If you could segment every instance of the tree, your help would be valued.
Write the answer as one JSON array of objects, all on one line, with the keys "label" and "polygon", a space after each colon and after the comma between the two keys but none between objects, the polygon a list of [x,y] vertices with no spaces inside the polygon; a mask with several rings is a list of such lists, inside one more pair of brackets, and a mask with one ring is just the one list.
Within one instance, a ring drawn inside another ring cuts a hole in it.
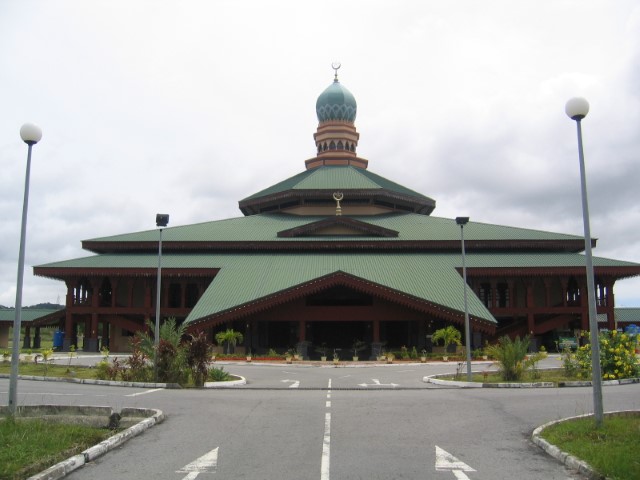
[{"label": "tree", "polygon": [[235,348],[236,344],[243,342],[243,337],[242,333],[234,331],[233,329],[227,329],[226,331],[220,332],[215,335],[216,342],[220,345],[226,344],[226,353],[229,354],[232,346]]},{"label": "tree", "polygon": [[450,324],[449,326],[435,331],[433,335],[432,340],[437,343],[437,342],[441,341],[443,342],[445,353],[448,349],[448,346],[452,344],[461,345],[461,335],[460,331]]}]

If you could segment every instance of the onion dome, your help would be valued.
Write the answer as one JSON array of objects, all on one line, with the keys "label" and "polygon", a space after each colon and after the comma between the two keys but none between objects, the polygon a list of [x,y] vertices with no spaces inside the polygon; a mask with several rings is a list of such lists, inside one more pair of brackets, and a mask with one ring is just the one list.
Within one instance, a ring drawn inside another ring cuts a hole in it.
[{"label": "onion dome", "polygon": [[316,111],[318,120],[320,123],[328,121],[344,121],[352,123],[356,120],[357,106],[355,98],[349,90],[340,84],[336,76],[332,84],[323,91],[318,98],[316,104]]}]

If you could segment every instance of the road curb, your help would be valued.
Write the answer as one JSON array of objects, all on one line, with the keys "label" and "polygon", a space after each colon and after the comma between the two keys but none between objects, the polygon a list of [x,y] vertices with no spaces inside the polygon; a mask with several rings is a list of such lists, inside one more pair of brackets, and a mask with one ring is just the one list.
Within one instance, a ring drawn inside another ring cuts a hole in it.
[{"label": "road curb", "polygon": [[[27,480],[57,480],[82,467],[87,463],[96,459],[113,449],[121,445],[128,440],[142,433],[153,426],[161,422],[166,418],[162,410],[154,409],[130,408],[125,408],[119,413],[123,418],[129,416],[136,416],[135,414],[151,415],[150,416],[121,432],[87,449],[80,453],[60,462],[37,474],[28,478]],[[89,409],[93,407],[82,407]]]},{"label": "road curb", "polygon": [[[450,380],[445,380],[437,377],[448,376],[452,374],[435,374],[423,377],[423,383],[432,383],[436,385],[464,388],[559,388],[582,387],[592,387],[592,381],[572,381],[553,383],[555,382],[542,382],[512,383],[508,382],[502,383],[485,383]],[[640,378],[630,378],[626,379],[601,381],[603,386],[625,385],[630,384],[640,383]]]},{"label": "road curb", "polygon": [[[568,453],[561,450],[555,446],[539,436],[547,428],[556,424],[581,418],[593,417],[593,414],[585,414],[583,415],[575,416],[549,422],[536,428],[531,435],[532,442],[561,463],[585,476],[590,480],[602,480],[606,478],[598,473],[586,462]],[[605,412],[604,416],[636,416],[640,415],[640,410],[627,410],[625,411],[617,411]]]}]

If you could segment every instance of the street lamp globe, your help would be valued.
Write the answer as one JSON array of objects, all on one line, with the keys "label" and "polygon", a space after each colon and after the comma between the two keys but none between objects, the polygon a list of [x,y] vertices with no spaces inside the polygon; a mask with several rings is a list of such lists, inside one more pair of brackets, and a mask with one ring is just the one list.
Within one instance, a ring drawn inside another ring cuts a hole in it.
[{"label": "street lamp globe", "polygon": [[580,120],[586,117],[589,111],[589,104],[587,100],[581,97],[574,97],[567,101],[565,108],[566,113],[571,119],[576,120]]},{"label": "street lamp globe", "polygon": [[41,140],[42,136],[42,131],[40,127],[34,124],[30,123],[25,123],[20,130],[20,135],[22,139],[25,143],[29,145],[33,145],[37,143]]}]

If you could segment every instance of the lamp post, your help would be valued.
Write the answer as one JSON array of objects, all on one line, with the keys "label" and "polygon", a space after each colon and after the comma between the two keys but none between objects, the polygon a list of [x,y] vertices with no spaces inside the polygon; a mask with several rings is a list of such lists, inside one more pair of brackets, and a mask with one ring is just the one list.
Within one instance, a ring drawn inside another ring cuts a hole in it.
[{"label": "lamp post", "polygon": [[10,415],[14,416],[16,412],[17,402],[17,382],[20,351],[21,315],[22,305],[22,297],[24,266],[26,231],[28,204],[32,146],[39,142],[42,136],[42,130],[36,125],[28,123],[21,126],[20,133],[22,139],[28,146],[28,150],[26,170],[20,241],[18,265],[15,310],[15,314],[13,328],[13,337],[9,391],[9,397],[8,404]]},{"label": "lamp post", "polygon": [[583,98],[577,97],[569,100],[565,106],[565,112],[571,119],[576,121],[577,131],[582,203],[584,231],[588,307],[592,363],[592,377],[594,404],[594,414],[597,428],[602,425],[603,417],[602,383],[600,361],[599,337],[595,293],[595,286],[593,264],[587,189],[582,137],[581,120],[586,117],[589,110],[589,103]]},{"label": "lamp post", "polygon": [[467,381],[472,381],[471,360],[470,324],[468,310],[467,287],[466,262],[464,235],[464,226],[469,222],[469,217],[456,217],[456,223],[461,227],[461,244],[462,258],[463,280],[463,294],[464,302],[465,324],[465,347],[466,353],[467,375]]},{"label": "lamp post", "polygon": [[159,227],[158,261],[156,296],[155,321],[154,356],[154,363],[155,379],[157,382],[157,357],[160,335],[160,309],[161,287],[162,250],[162,234],[163,228],[167,226],[169,221],[169,214],[156,214],[156,226]]}]

